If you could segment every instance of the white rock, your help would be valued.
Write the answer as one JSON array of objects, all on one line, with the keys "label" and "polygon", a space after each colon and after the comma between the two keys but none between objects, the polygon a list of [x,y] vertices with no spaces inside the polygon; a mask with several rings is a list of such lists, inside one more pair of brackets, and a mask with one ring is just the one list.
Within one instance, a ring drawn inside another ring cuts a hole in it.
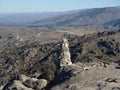
[{"label": "white rock", "polygon": [[89,67],[84,67],[84,70],[89,70],[91,68]]},{"label": "white rock", "polygon": [[65,38],[63,38],[62,47],[60,59],[61,59],[60,64],[60,66],[72,65],[71,59],[71,55],[69,49],[69,43],[67,39]]},{"label": "white rock", "polygon": [[24,82],[31,77],[27,77],[26,75],[21,75],[20,78],[21,81]]},{"label": "white rock", "polygon": [[0,86],[0,90],[2,90],[4,86]]}]

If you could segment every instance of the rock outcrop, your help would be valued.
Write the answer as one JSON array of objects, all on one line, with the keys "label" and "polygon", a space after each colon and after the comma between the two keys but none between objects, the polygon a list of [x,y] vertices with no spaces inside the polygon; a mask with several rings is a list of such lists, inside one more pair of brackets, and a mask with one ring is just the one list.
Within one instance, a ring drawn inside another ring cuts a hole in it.
[{"label": "rock outcrop", "polygon": [[69,43],[67,39],[65,38],[63,38],[62,46],[60,47],[62,47],[60,59],[61,59],[60,64],[61,68],[63,66],[69,65],[72,65],[71,59],[71,55],[69,49]]},{"label": "rock outcrop", "polygon": [[21,80],[24,85],[28,87],[32,88],[36,90],[40,90],[44,88],[44,86],[45,88],[47,84],[47,80],[43,79],[41,79],[31,78],[24,75],[21,75]]},{"label": "rock outcrop", "polygon": [[10,86],[6,86],[2,89],[5,90],[35,90],[31,88],[29,88],[24,85],[23,84],[20,80],[14,80],[13,84],[12,82]]},{"label": "rock outcrop", "polygon": [[45,86],[46,88],[47,82],[47,80],[43,79],[39,79],[41,80],[36,80],[38,81],[34,82],[33,86],[35,87],[32,87],[36,90],[42,90]]},{"label": "rock outcrop", "polygon": [[47,80],[43,79],[40,79],[28,77],[24,75],[21,75],[20,78],[20,80],[13,80],[13,81],[8,83],[4,86],[3,90],[41,90],[47,86]]}]

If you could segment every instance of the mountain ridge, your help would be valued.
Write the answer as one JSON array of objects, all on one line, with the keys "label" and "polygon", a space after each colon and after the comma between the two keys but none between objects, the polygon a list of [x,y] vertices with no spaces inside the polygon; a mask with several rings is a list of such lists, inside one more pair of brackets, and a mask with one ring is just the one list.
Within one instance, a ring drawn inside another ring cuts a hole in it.
[{"label": "mountain ridge", "polygon": [[[7,15],[0,16],[0,23],[1,27],[2,25],[16,26],[16,25],[20,26],[36,27],[44,29],[52,30],[61,29],[79,29],[83,28],[86,29],[100,29],[98,30],[105,29],[103,30],[110,29],[118,29],[120,28],[119,26],[119,22],[118,22],[120,18],[120,8],[118,7],[105,7],[103,8],[97,8],[87,9],[75,10],[60,12],[36,13],[17,14]],[[116,23],[117,21],[118,23]]]},{"label": "mountain ridge", "polygon": [[[38,23],[33,24],[33,26],[37,26],[46,27],[48,26],[49,29],[49,27],[57,29],[58,28],[93,28],[98,29],[96,28],[101,29],[107,29],[110,27],[105,28],[104,25],[104,24],[114,20],[120,19],[120,14],[119,12],[120,8],[114,7],[110,7],[106,8],[100,8],[88,9],[78,12],[67,15],[64,15],[57,17],[46,19],[43,20],[38,22]],[[115,26],[111,27],[114,28],[114,27]]]}]

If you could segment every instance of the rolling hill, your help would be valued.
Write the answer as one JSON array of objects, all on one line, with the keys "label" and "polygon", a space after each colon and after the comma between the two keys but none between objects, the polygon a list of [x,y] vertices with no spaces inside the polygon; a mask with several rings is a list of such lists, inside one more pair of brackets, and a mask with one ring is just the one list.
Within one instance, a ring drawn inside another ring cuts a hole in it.
[{"label": "rolling hill", "polygon": [[106,8],[100,8],[88,9],[81,11],[80,11],[73,13],[65,15],[61,15],[53,18],[46,19],[33,23],[33,26],[48,27],[49,29],[53,28],[51,29],[63,28],[61,29],[68,28],[90,28],[94,29],[92,28],[97,29],[116,29],[116,28],[118,29],[119,28],[120,12],[119,13],[120,9],[119,7],[108,7]]},{"label": "rolling hill", "polygon": [[88,9],[76,10],[60,12],[53,12],[33,13],[26,13],[8,14],[0,14],[0,25],[3,26],[9,25],[10,26],[15,26],[17,25],[22,26],[37,27],[43,29],[53,30],[58,29],[78,29],[82,28],[87,29],[100,29],[98,30],[105,29],[103,30],[107,29],[111,30],[115,29],[119,29],[120,27],[120,7],[107,7],[103,8],[96,8]]}]

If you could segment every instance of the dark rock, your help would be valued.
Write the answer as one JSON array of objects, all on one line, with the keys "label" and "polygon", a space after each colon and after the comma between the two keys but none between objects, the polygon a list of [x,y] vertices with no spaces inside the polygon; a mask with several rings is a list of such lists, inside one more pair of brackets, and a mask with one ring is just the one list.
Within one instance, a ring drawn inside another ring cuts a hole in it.
[{"label": "dark rock", "polygon": [[116,84],[117,80],[116,78],[112,79],[114,78],[109,78],[104,81],[106,82],[115,82]]},{"label": "dark rock", "polygon": [[120,90],[120,87],[114,87],[110,90]]}]

